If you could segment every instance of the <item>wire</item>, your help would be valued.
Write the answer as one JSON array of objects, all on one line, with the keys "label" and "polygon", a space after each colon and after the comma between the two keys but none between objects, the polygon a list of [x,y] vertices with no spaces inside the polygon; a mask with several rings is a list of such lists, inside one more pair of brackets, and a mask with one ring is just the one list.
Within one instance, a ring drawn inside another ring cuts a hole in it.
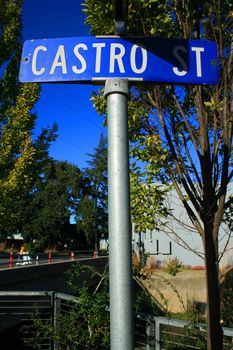
[{"label": "wire", "polygon": [[97,114],[96,113],[91,107],[84,104],[82,99],[81,99],[79,95],[75,95],[71,93],[69,89],[68,90],[67,86],[63,85],[62,86],[60,85],[56,85],[56,87],[58,87],[61,91],[65,92],[66,95],[72,98],[75,102],[76,103],[77,103],[77,99],[81,105],[88,111],[92,113],[93,113]]},{"label": "wire", "polygon": [[[62,99],[59,99],[57,95],[53,92],[48,90],[45,92],[49,94],[52,96],[67,108],[76,113],[77,114],[86,121],[93,125],[99,129],[102,130],[102,127],[101,127],[96,123],[87,118],[87,116],[83,116],[81,111],[71,106]],[[74,116],[70,115],[72,118],[76,118]]]}]

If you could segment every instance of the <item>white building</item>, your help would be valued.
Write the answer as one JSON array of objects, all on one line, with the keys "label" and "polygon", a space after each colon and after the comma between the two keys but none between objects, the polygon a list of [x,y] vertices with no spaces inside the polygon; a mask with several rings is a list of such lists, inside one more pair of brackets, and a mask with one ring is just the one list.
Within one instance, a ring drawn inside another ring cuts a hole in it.
[{"label": "white building", "polygon": [[[195,231],[178,196],[174,190],[171,190],[167,196],[166,201],[166,207],[172,209],[174,219],[165,220],[158,230],[155,230],[138,233],[133,230],[132,236],[133,244],[133,249],[136,253],[140,249],[151,256],[154,256],[158,263],[161,263],[170,258],[176,257],[181,262],[186,265],[194,266],[199,265],[204,266],[203,253],[203,247],[202,240],[197,231]],[[220,230],[219,239],[219,247],[220,253],[224,251],[223,255],[220,262],[220,266],[233,265],[233,241],[232,232],[227,226],[223,224]],[[228,188],[228,196],[233,194],[233,183],[231,183]]]}]

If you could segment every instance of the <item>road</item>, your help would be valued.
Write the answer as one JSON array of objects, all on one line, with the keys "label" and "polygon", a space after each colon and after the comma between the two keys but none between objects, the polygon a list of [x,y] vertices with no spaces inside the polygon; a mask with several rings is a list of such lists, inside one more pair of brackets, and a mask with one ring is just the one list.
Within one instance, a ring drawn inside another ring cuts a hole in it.
[{"label": "road", "polygon": [[[51,258],[50,259],[48,252],[47,254],[43,253],[34,254],[30,254],[32,261],[31,259],[32,264],[23,265],[25,266],[29,265],[28,266],[41,264],[45,264],[66,261],[81,259],[94,257],[94,255],[93,251],[77,251],[79,252],[75,252],[73,258],[69,253],[57,254],[59,253],[51,254]],[[0,254],[0,270],[2,269],[6,269],[14,267],[20,267],[20,265],[16,265],[19,255],[20,254],[14,254],[11,261],[10,256],[10,254]]]}]

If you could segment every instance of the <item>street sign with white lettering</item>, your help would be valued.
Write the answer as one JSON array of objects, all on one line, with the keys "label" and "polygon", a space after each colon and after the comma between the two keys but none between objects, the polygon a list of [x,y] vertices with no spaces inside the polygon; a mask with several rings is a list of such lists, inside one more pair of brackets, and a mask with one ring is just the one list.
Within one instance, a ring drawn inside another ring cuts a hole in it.
[{"label": "street sign with white lettering", "polygon": [[62,38],[51,39],[29,40],[24,43],[20,68],[20,74],[19,78],[21,82],[78,82],[82,83],[87,82],[91,83],[98,82],[103,82],[107,79],[112,78],[123,78],[132,81],[160,82],[164,83],[181,84],[218,84],[217,48],[214,42],[199,40],[162,39],[158,38],[125,38],[113,36],[113,37],[91,37],[84,37]]}]

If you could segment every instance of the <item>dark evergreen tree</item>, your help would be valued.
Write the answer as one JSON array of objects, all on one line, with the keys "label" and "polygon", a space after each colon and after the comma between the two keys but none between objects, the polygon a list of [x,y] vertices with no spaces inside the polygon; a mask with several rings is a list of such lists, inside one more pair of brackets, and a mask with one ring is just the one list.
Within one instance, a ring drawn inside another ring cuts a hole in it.
[{"label": "dark evergreen tree", "polygon": [[44,248],[50,246],[64,246],[66,244],[68,248],[72,248],[77,240],[77,231],[71,223],[71,217],[75,210],[81,195],[82,189],[82,173],[79,168],[67,162],[49,160],[45,166],[33,189],[24,200],[23,211],[21,217],[21,230],[26,242],[34,243],[38,248]]},{"label": "dark evergreen tree", "polygon": [[88,162],[89,167],[85,171],[87,181],[86,192],[79,204],[76,214],[76,218],[77,226],[83,230],[90,246],[96,250],[98,249],[99,238],[102,236],[106,237],[108,235],[107,220],[107,141],[105,136],[101,135],[99,143],[93,154],[89,154],[91,159]]}]

